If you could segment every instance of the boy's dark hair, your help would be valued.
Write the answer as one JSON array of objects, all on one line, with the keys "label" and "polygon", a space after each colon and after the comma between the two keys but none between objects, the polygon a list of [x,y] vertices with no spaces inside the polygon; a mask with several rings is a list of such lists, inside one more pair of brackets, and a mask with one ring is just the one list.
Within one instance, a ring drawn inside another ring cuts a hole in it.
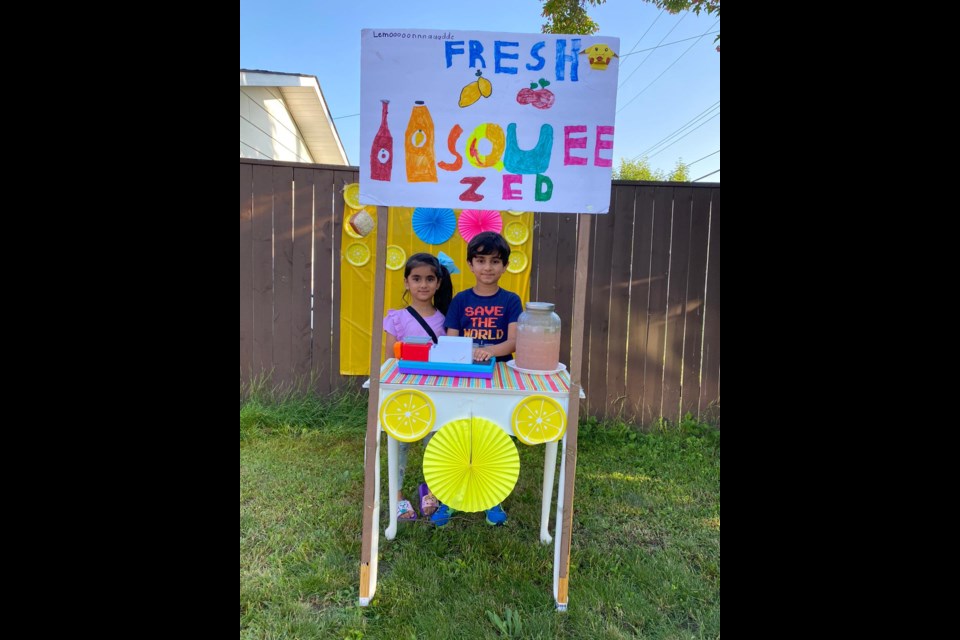
[{"label": "boy's dark hair", "polygon": [[[409,277],[412,270],[417,267],[426,266],[433,268],[438,279],[439,287],[434,295],[433,302],[435,308],[446,316],[453,294],[453,290],[450,272],[440,263],[438,258],[428,253],[416,253],[407,260],[404,271],[404,280]],[[405,299],[409,291],[405,290],[402,298]]]},{"label": "boy's dark hair", "polygon": [[482,232],[473,237],[468,245],[467,258],[467,262],[471,262],[476,255],[495,256],[499,256],[505,265],[509,263],[509,258],[511,251],[510,247],[506,240],[499,234],[495,232]]}]

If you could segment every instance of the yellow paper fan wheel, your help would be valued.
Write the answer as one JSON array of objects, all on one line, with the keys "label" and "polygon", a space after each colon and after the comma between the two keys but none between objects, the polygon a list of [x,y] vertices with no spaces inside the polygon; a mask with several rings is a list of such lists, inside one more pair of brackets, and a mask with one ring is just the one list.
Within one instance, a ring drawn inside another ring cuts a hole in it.
[{"label": "yellow paper fan wheel", "polygon": [[529,230],[527,225],[520,221],[510,221],[504,228],[503,235],[508,242],[512,245],[521,245],[526,242],[529,236]]},{"label": "yellow paper fan wheel", "polygon": [[512,492],[519,476],[519,454],[512,440],[496,423],[486,419],[474,417],[450,421],[438,430],[428,444],[423,457],[423,467],[424,477],[431,490],[440,501],[455,509],[470,512],[483,511],[499,504]]},{"label": "yellow paper fan wheel", "polygon": [[523,251],[517,250],[513,250],[510,255],[509,262],[507,269],[508,272],[517,274],[522,272],[527,268],[529,260],[527,256]]},{"label": "yellow paper fan wheel", "polygon": [[517,405],[512,413],[511,424],[514,434],[520,441],[528,445],[535,445],[555,441],[561,438],[565,432],[567,425],[567,417],[565,411],[558,401],[553,398],[542,395],[534,395],[526,398]]},{"label": "yellow paper fan wheel", "polygon": [[396,439],[403,442],[412,442],[420,440],[428,434],[432,429],[436,419],[436,411],[433,401],[424,393],[417,390],[405,390],[392,393],[383,403],[380,410],[380,423],[383,429]]},{"label": "yellow paper fan wheel", "polygon": [[353,209],[359,209],[363,208],[359,201],[359,183],[352,183],[345,186],[343,190],[343,199],[346,204]]},{"label": "yellow paper fan wheel", "polygon": [[404,267],[406,262],[406,255],[404,250],[400,247],[396,245],[388,245],[386,253],[386,265],[388,269],[394,270],[398,270]]},{"label": "yellow paper fan wheel", "polygon": [[368,263],[371,257],[370,249],[364,244],[360,242],[354,242],[349,244],[344,251],[345,258],[352,266],[360,267]]}]

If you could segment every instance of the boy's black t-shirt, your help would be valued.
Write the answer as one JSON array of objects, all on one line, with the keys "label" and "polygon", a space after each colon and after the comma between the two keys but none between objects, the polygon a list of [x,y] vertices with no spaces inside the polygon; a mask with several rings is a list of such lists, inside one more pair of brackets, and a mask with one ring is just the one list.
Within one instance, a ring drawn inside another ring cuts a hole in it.
[{"label": "boy's black t-shirt", "polygon": [[[479,296],[471,288],[457,294],[453,299],[446,315],[445,328],[458,330],[461,336],[470,337],[481,346],[498,344],[507,340],[509,323],[517,322],[522,311],[522,304],[519,295],[501,288],[492,296]],[[513,355],[497,356],[497,361],[509,361]]]}]

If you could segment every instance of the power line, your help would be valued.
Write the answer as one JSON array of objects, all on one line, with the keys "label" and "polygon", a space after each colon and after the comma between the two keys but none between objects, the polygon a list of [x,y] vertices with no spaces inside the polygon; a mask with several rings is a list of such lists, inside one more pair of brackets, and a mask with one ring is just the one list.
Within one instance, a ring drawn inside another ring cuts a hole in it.
[{"label": "power line", "polygon": [[690,182],[695,182],[709,176],[720,172],[720,169],[716,170],[698,178]]},{"label": "power line", "polygon": [[719,31],[711,31],[707,33],[700,36],[693,36],[679,40],[659,45],[646,49],[640,50],[626,54],[622,56],[618,56],[621,58],[647,51],[651,51],[655,49],[669,46],[675,44],[694,39],[698,39],[704,35],[710,35],[719,33]]},{"label": "power line", "polygon": [[[618,89],[624,85],[629,79],[646,61],[652,54],[652,50],[651,53],[641,61],[635,69],[618,85]],[[688,12],[683,14],[683,15],[663,37],[660,42],[658,42],[657,46],[658,48],[672,31],[676,29],[683,20],[688,14]]]},{"label": "power line", "polygon": [[671,68],[705,36],[719,21],[718,20],[706,31],[679,56],[671,64],[643,89],[638,93],[619,109],[615,113],[619,113],[624,109],[651,86]]},{"label": "power line", "polygon": [[352,114],[344,116],[333,118],[334,120],[348,118],[355,117],[361,115],[360,113],[355,113],[357,114]]},{"label": "power line", "polygon": [[623,58],[632,54],[636,48],[650,30],[656,23],[663,14],[665,10],[661,10],[661,11],[647,29],[636,42],[633,46],[630,51],[625,54],[621,55],[620,58]]},{"label": "power line", "polygon": [[703,157],[690,163],[685,163],[687,167],[691,166],[702,160],[712,156],[720,152],[719,148],[718,150]]},{"label": "power line", "polygon": [[720,102],[719,100],[695,116],[675,130],[633,158],[635,158],[648,154],[662,144],[666,142],[696,122],[718,106]]},{"label": "power line", "polygon": [[659,150],[649,155],[648,158],[650,158],[658,154],[681,140],[709,122],[712,119],[719,116],[719,112],[713,116],[706,120],[696,127],[692,129],[669,144],[665,146]]}]

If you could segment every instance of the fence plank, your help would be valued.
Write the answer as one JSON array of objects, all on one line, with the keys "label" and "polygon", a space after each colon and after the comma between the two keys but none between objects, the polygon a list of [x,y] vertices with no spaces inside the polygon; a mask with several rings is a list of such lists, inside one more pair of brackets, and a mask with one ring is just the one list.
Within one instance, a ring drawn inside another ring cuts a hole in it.
[{"label": "fence plank", "polygon": [[[587,301],[591,316],[589,359],[589,376],[586,394],[589,414],[594,415],[607,415],[606,396],[607,351],[609,328],[611,261],[612,257],[609,249],[613,243],[615,215],[609,214],[597,215],[593,223],[595,242],[593,246],[593,267],[588,286],[589,291]],[[614,211],[616,204],[615,199],[616,193],[612,189],[610,211]]]},{"label": "fence plank", "polygon": [[275,384],[285,386],[292,382],[292,347],[293,325],[292,303],[293,291],[293,239],[292,194],[293,168],[285,166],[280,166],[273,169],[274,215],[274,281],[275,291],[273,313],[274,350],[273,354],[274,370],[273,380]]},{"label": "fence plank", "polygon": [[309,383],[312,370],[312,294],[311,289],[313,265],[313,194],[315,170],[307,168],[295,168],[294,173],[293,217],[292,318],[292,374],[297,382]]},{"label": "fence plank", "polygon": [[648,351],[651,269],[651,247],[654,216],[654,201],[656,188],[651,186],[638,186],[635,195],[635,210],[632,254],[633,262],[631,271],[630,298],[629,339],[627,362],[627,393],[630,400],[628,415],[643,418],[644,396],[647,389],[645,378],[648,361],[647,355]]},{"label": "fence plank", "polygon": [[250,165],[240,163],[240,222],[239,226],[240,246],[240,377],[241,383],[249,382],[251,375],[253,340],[253,304],[254,298],[252,288],[252,211],[253,207],[252,192],[252,169]]},{"label": "fence plank", "polygon": [[700,376],[703,317],[703,294],[706,278],[706,262],[710,205],[710,192],[702,189],[695,189],[692,195],[689,262],[688,271],[684,331],[683,361],[679,417],[689,412],[695,416],[699,416]]},{"label": "fence plank", "polygon": [[679,409],[680,403],[685,312],[690,245],[690,234],[692,199],[692,189],[685,187],[679,187],[674,190],[673,212],[672,220],[666,325],[666,342],[664,362],[664,378],[661,416],[675,416]]},{"label": "fence plank", "polygon": [[644,403],[641,419],[641,423],[649,423],[661,416],[662,398],[662,387],[664,371],[664,357],[667,296],[668,292],[669,254],[673,196],[673,188],[668,187],[657,189],[654,200],[653,220],[651,246],[649,307],[647,311],[648,336],[647,340]]},{"label": "fence plank", "polygon": [[609,334],[607,354],[606,391],[605,401],[607,415],[624,415],[626,397],[626,363],[629,299],[631,252],[634,218],[635,187],[631,185],[619,185],[612,187],[615,193],[611,214],[614,220],[613,240],[608,250],[611,256],[609,324]]},{"label": "fence plank", "polygon": [[720,390],[720,260],[720,188],[711,191],[711,202],[709,244],[709,253],[707,261],[707,282],[705,290],[704,324],[701,372],[701,384],[699,408],[701,417],[705,415],[712,418],[714,413],[719,414]]},{"label": "fence plank", "polygon": [[334,388],[335,367],[338,372],[338,363],[334,361],[332,354],[335,326],[333,319],[340,311],[333,303],[337,286],[333,265],[339,261],[339,250],[334,238],[334,183],[337,172],[329,170],[316,170],[314,174],[314,231],[315,253],[313,270],[314,284],[313,374],[316,378],[317,392],[327,396]]},{"label": "fence plank", "polygon": [[273,337],[272,332],[274,291],[272,266],[273,200],[272,167],[262,165],[254,165],[252,174],[253,208],[252,226],[253,242],[252,259],[254,302],[254,320],[252,366],[257,375],[272,374],[273,362]]}]

